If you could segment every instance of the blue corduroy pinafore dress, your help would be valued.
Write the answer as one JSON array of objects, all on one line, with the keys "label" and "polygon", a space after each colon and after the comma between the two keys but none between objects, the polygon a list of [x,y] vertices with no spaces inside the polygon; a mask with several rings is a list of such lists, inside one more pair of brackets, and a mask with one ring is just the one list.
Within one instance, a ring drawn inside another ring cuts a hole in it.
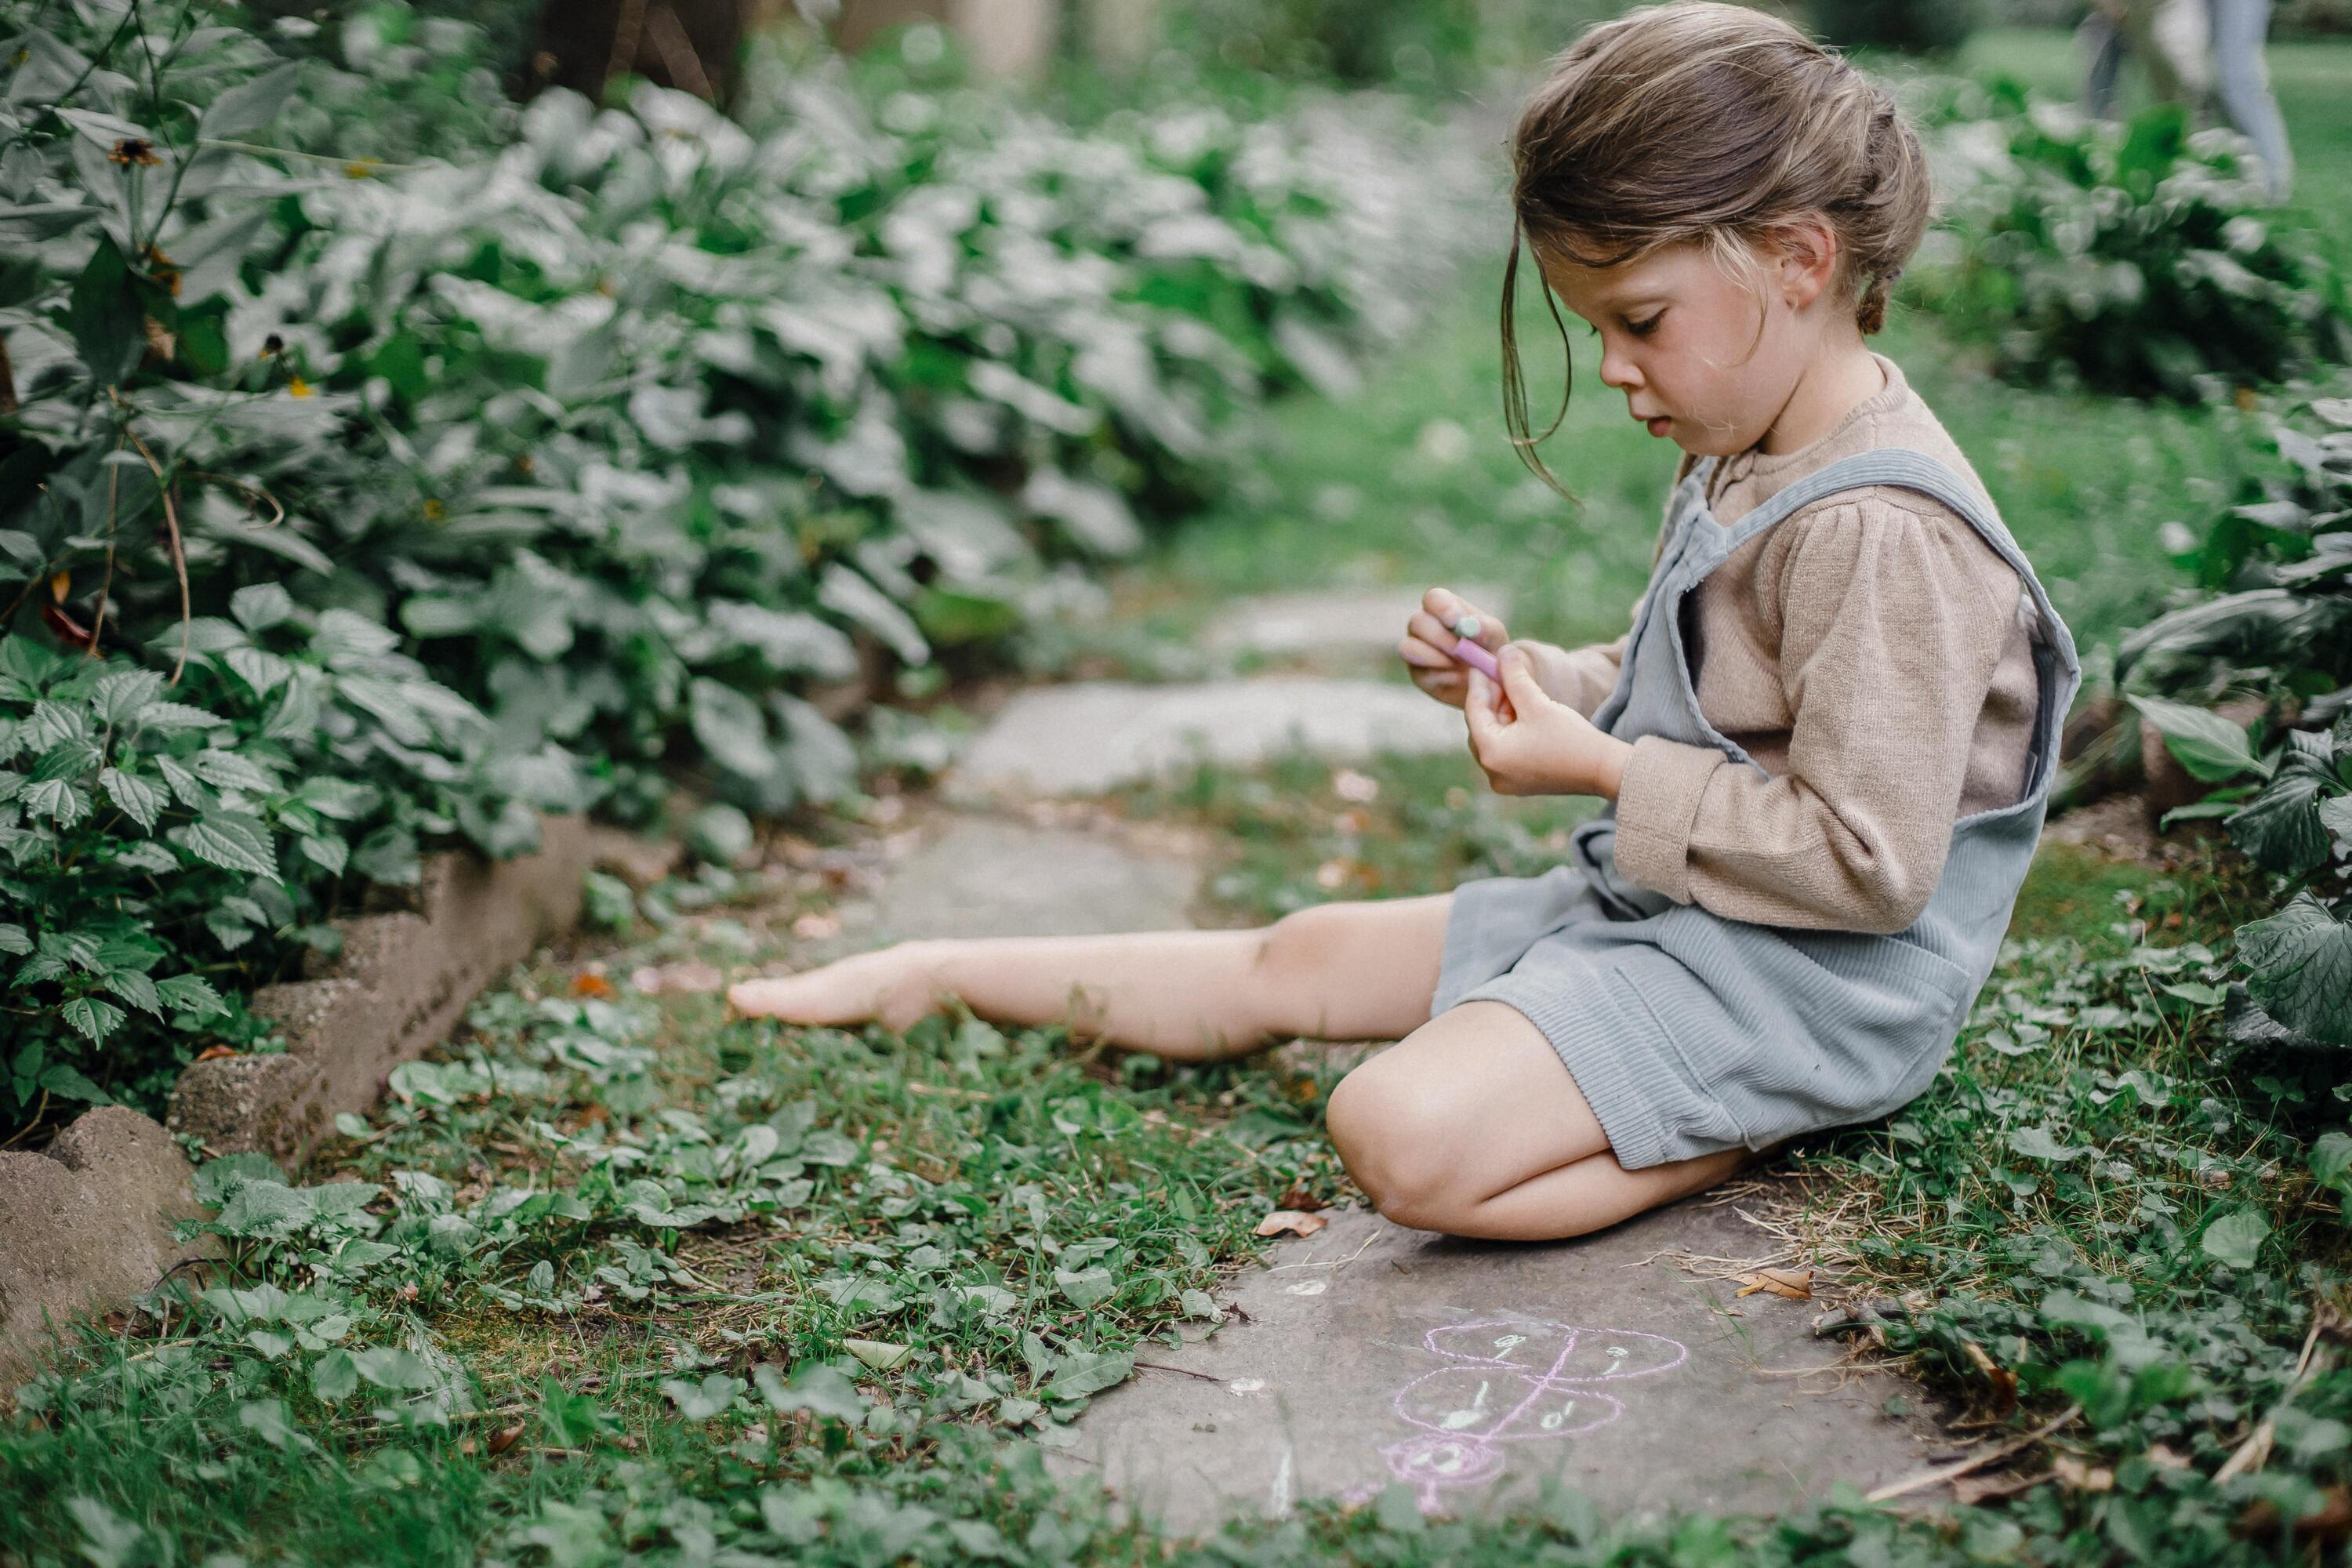
[{"label": "blue corduroy pinafore dress", "polygon": [[1648,734],[1724,751],[1737,765],[1761,766],[1702,716],[1682,640],[1683,601],[1739,546],[1807,506],[1847,489],[1890,484],[1928,494],[1965,519],[2021,576],[2038,617],[2033,647],[2040,701],[2023,794],[2013,805],[1958,819],[1940,879],[1918,921],[1895,935],[1772,927],[1729,920],[1632,883],[1615,867],[1613,809],[1577,831],[1570,861],[1538,878],[1480,879],[1456,889],[1433,1014],[1471,1000],[1501,1001],[1527,1016],[1548,1037],[1593,1110],[1621,1164],[1631,1170],[1739,1147],[1762,1149],[1805,1131],[1879,1118],[1912,1100],[1936,1075],[1993,964],[2043,821],[2063,725],[2081,679],[2071,636],[1995,510],[1949,467],[1916,450],[1885,447],[1844,459],[1794,483],[1727,528],[1706,507],[1714,458],[1695,465],[1671,500],[1664,545],[1635,620],[1616,688],[1591,717],[1598,727],[1627,742]]}]

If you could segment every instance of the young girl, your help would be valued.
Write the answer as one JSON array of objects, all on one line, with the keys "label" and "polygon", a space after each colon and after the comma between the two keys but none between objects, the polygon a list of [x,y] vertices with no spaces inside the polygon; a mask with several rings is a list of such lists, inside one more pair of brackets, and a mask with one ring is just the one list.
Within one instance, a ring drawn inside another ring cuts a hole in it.
[{"label": "young girl", "polygon": [[[1929,216],[1921,148],[1887,94],[1778,18],[1726,4],[1652,8],[1592,29],[1559,61],[1516,129],[1516,233],[1503,303],[1507,422],[1533,462],[1509,304],[1523,237],[1549,290],[1599,335],[1601,377],[1681,458],[1651,584],[1620,641],[1573,650],[1508,639],[1495,617],[1433,588],[1401,644],[1413,679],[1433,699],[1465,707],[1472,752],[1501,794],[1594,794],[1612,803],[1545,876],[1475,881],[1449,895],[1309,908],[1258,931],[913,942],[730,992],[736,1010],[810,1024],[908,1023],[952,999],[1001,1024],[1064,1022],[1118,1046],[1188,1061],[1251,1051],[1287,1037],[1398,1040],[1341,1080],[1328,1102],[1328,1132],[1354,1181],[1396,1223],[1466,1236],[1536,1239],[1588,1232],[1714,1184],[1798,1133],[1886,1115],[1930,1082],[1991,966],[2041,827],[2062,723],[2080,677],[2072,641],[1968,462],[1895,366],[1864,346]],[[1501,665],[1499,686],[1455,659],[1449,626],[1472,612]]]}]

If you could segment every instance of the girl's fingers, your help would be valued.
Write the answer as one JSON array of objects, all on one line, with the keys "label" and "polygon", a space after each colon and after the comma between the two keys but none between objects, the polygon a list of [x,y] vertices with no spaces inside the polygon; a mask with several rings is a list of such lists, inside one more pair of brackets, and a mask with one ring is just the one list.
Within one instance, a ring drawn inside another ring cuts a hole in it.
[{"label": "girl's fingers", "polygon": [[1428,669],[1441,669],[1457,666],[1447,646],[1437,643],[1421,633],[1418,624],[1420,617],[1416,617],[1415,626],[1399,644],[1399,655],[1407,664]]}]

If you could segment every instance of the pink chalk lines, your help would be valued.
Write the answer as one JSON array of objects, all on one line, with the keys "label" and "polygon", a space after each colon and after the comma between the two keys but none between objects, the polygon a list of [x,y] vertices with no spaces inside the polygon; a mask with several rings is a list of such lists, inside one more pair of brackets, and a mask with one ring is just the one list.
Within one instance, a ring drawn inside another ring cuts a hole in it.
[{"label": "pink chalk lines", "polygon": [[1443,1492],[1484,1486],[1506,1468],[1506,1444],[1566,1438],[1587,1434],[1618,1420],[1626,1407],[1606,1387],[1678,1368],[1689,1357],[1685,1345],[1669,1338],[1634,1331],[1580,1327],[1532,1320],[1460,1324],[1430,1331],[1424,1347],[1448,1363],[1409,1383],[1392,1399],[1393,1413],[1417,1433],[1380,1449],[1393,1475],[1416,1489],[1423,1511],[1436,1511]]}]

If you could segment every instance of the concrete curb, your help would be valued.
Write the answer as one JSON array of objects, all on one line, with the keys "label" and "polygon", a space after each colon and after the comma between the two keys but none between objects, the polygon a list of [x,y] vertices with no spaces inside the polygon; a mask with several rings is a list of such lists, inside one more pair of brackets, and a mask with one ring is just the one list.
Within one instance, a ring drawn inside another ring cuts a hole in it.
[{"label": "concrete curb", "polygon": [[36,1357],[78,1310],[102,1314],[152,1289],[169,1271],[206,1249],[173,1241],[169,1221],[199,1214],[190,1193],[191,1163],[155,1121],[124,1107],[101,1107],[82,1114],[39,1153],[0,1152],[0,1375],[12,1380],[29,1372]]},{"label": "concrete curb", "polygon": [[[405,905],[340,921],[344,952],[299,981],[261,988],[249,999],[253,1011],[278,1021],[289,1041],[286,1054],[222,1058],[188,1067],[174,1090],[166,1121],[172,1132],[193,1135],[215,1155],[257,1149],[289,1164],[304,1157],[330,1130],[336,1113],[365,1110],[382,1093],[386,1074],[446,1037],[480,991],[548,940],[573,929],[581,913],[583,873],[594,865],[627,863],[635,841],[570,816],[542,818],[543,849],[503,863],[453,851],[428,858],[418,887],[389,893]],[[162,1125],[124,1107],[87,1111],[40,1153],[0,1153],[0,1377],[23,1375],[47,1339],[44,1321],[120,1308],[204,1248],[173,1241],[169,1220],[195,1215],[189,1162]]]},{"label": "concrete curb", "polygon": [[343,954],[300,981],[260,988],[248,1001],[253,1011],[280,1023],[289,1040],[285,1055],[218,1058],[189,1067],[175,1089],[166,1123],[173,1131],[196,1137],[216,1155],[257,1149],[289,1163],[300,1159],[328,1132],[337,1113],[362,1110],[376,1100],[391,1069],[444,1038],[478,992],[550,936],[568,931],[578,921],[583,874],[593,858],[591,835],[583,817],[544,818],[544,846],[540,853],[500,863],[450,852],[429,858],[407,908],[341,921]]}]

